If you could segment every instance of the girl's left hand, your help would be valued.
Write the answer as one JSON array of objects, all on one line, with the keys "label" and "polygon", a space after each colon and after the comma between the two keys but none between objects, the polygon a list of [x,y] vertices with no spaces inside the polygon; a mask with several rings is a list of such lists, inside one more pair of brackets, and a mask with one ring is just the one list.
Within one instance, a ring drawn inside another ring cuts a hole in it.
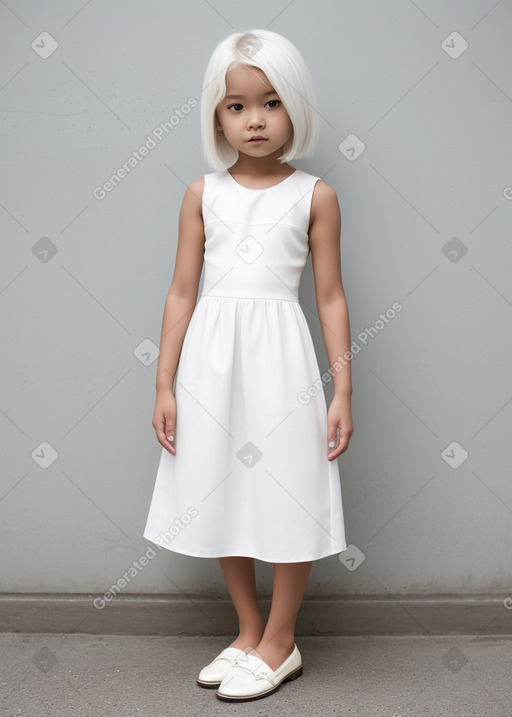
[{"label": "girl's left hand", "polygon": [[328,452],[327,457],[330,462],[347,450],[350,438],[354,431],[351,408],[351,396],[342,397],[335,396],[330,405],[327,415],[328,424],[327,429],[327,434]]}]

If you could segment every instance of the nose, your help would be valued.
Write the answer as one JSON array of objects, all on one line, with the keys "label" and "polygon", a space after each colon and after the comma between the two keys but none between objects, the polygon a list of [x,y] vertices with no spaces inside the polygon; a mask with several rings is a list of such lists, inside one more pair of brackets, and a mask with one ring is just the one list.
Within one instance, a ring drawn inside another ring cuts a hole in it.
[{"label": "nose", "polygon": [[258,112],[254,112],[252,117],[248,121],[248,128],[251,129],[260,128],[264,126],[264,121],[262,117],[260,116]]}]

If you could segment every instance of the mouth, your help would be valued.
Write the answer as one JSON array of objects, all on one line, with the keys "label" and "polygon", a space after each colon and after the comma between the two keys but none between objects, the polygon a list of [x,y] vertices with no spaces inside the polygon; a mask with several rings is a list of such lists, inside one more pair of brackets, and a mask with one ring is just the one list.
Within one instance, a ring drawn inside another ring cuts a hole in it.
[{"label": "mouth", "polygon": [[266,138],[261,136],[254,136],[248,140],[249,142],[258,143],[266,141]]}]

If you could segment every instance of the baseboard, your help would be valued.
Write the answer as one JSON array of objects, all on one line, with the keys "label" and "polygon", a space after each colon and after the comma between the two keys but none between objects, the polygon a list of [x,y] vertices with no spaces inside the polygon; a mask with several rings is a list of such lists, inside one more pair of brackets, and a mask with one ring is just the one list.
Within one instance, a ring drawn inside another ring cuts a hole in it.
[{"label": "baseboard", "polygon": [[[0,632],[86,634],[167,635],[234,635],[237,630],[236,613],[230,600],[189,596],[155,595],[117,595],[108,603],[102,602],[102,596],[75,594],[36,594],[0,593]],[[512,603],[510,598],[483,596],[452,596],[342,597],[338,599],[304,599],[295,628],[297,636],[427,635],[466,634],[487,636],[498,635],[512,635]],[[260,601],[263,613],[268,614],[270,600],[266,598]]]}]

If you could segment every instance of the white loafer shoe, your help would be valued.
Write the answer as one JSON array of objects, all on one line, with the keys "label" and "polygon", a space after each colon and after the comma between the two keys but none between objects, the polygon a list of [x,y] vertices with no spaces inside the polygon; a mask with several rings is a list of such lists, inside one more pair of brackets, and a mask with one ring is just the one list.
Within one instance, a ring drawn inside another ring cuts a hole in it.
[{"label": "white loafer shoe", "polygon": [[266,696],[276,691],[283,682],[294,680],[302,675],[302,658],[295,643],[294,649],[288,658],[274,672],[264,661],[252,654],[245,654],[237,659],[233,667],[222,681],[216,695],[220,700],[236,702],[255,700]]},{"label": "white loafer shoe", "polygon": [[208,688],[218,687],[221,683],[222,679],[228,674],[234,664],[237,657],[245,655],[245,651],[232,647],[228,647],[223,650],[215,659],[201,670],[196,681],[198,685]]}]

